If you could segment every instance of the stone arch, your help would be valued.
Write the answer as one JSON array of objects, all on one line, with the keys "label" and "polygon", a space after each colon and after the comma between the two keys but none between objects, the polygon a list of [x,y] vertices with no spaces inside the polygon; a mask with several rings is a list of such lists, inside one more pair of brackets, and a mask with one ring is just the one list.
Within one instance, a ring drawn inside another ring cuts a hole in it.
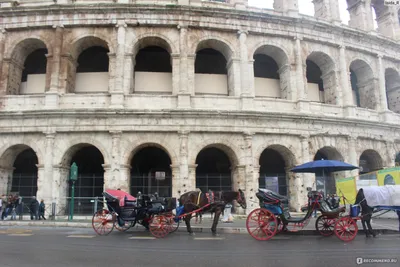
[{"label": "stone arch", "polygon": [[[282,49],[282,48],[268,44],[264,44],[256,49],[253,54],[254,63],[255,91],[256,96],[263,96],[276,97],[285,99],[289,98],[288,89],[290,82],[290,71],[289,58],[287,52]],[[269,88],[270,89],[266,92],[265,88]]]},{"label": "stone arch", "polygon": [[[338,86],[338,80],[336,70],[336,64],[331,56],[324,52],[318,51],[312,51],[308,56],[306,60],[307,68],[307,77],[308,83],[318,83],[318,92],[316,92],[316,87],[313,91],[309,91],[309,99],[320,102],[333,105],[338,104],[337,101],[339,99]],[[315,72],[311,69],[313,66],[319,68],[320,73],[320,77],[313,77]],[[309,86],[309,90],[313,90],[310,84]],[[314,81],[313,78],[317,79],[319,81]]]},{"label": "stone arch", "polygon": [[400,77],[399,72],[395,69],[391,68],[387,68],[385,71],[385,78],[386,92],[388,105],[388,109],[394,112],[400,113]]},{"label": "stone arch", "polygon": [[148,35],[143,35],[136,39],[132,49],[133,55],[132,53],[133,68],[132,72],[133,86],[133,92],[138,93],[146,93],[169,94],[173,94],[173,69],[172,54],[177,53],[176,49],[173,43],[165,36],[157,34],[146,34]]},{"label": "stone arch", "polygon": [[[51,48],[47,45],[45,41],[36,37],[32,37],[30,38],[18,39],[18,44],[17,42],[9,55],[8,61],[9,67],[8,73],[6,94],[13,95],[24,93],[24,89],[22,85],[23,73],[25,65],[25,62],[30,55],[36,51],[40,51],[45,55],[51,53]],[[37,89],[35,87],[33,92],[39,93],[44,93],[49,84],[46,81],[48,80],[45,75],[42,80],[43,84],[43,88]],[[50,75],[47,70],[47,66],[44,66],[46,75]],[[47,57],[45,61],[47,65]]]},{"label": "stone arch", "polygon": [[[130,193],[135,196],[139,191],[146,194],[152,194],[156,192],[163,197],[167,197],[172,195],[172,181],[173,177],[172,172],[172,158],[170,152],[163,146],[158,143],[143,143],[133,148],[128,159],[129,165],[131,167],[130,176]],[[165,176],[161,179],[157,179],[156,176],[157,172],[164,172]],[[153,158],[156,162],[149,160]]]},{"label": "stone arch", "polygon": [[234,52],[229,43],[218,38],[208,37],[210,38],[204,38],[198,42],[194,51],[196,55],[194,64],[195,84],[195,94],[212,95],[218,95],[231,96],[236,95],[235,88],[234,66],[233,56]]},{"label": "stone arch", "polygon": [[189,153],[188,162],[188,163],[193,165],[196,164],[196,159],[198,155],[202,150],[210,147],[214,147],[219,149],[223,151],[227,155],[233,166],[236,166],[241,164],[239,160],[239,150],[237,147],[230,143],[226,141],[209,139],[210,140],[205,140],[199,144]]},{"label": "stone arch", "polygon": [[333,160],[344,161],[344,157],[342,155],[335,147],[329,146],[324,146],[317,151],[314,157],[314,160],[316,160],[317,156],[317,154],[320,154],[323,159],[328,160]]},{"label": "stone arch", "polygon": [[361,174],[375,171],[379,170],[383,168],[383,160],[381,156],[376,150],[370,149],[365,149],[361,154],[359,160],[359,168],[360,166],[359,173]]},{"label": "stone arch", "polygon": [[[289,188],[291,183],[294,183],[290,179],[292,175],[290,173],[290,169],[295,166],[295,162],[296,160],[294,155],[286,146],[274,144],[264,148],[260,154],[257,154],[258,159],[257,163],[260,167],[259,176],[259,180],[258,184],[260,188],[267,187],[267,181],[272,182],[273,188],[268,188],[282,195],[288,195],[290,191]],[[278,180],[270,180],[272,179],[277,179],[272,177],[278,177]]]},{"label": "stone arch", "polygon": [[266,52],[277,62],[278,66],[282,67],[282,66],[286,64],[290,64],[290,54],[287,48],[285,47],[281,44],[271,41],[261,41],[251,48],[249,55],[249,60],[252,60],[254,55],[258,52],[262,52],[260,53]]},{"label": "stone arch", "polygon": [[148,46],[158,46],[165,49],[168,53],[172,54],[176,54],[180,52],[179,51],[174,44],[168,37],[161,34],[154,33],[150,33],[148,34],[144,34],[139,36],[135,39],[132,48],[132,53],[134,58],[139,51],[139,50]]},{"label": "stone arch", "polygon": [[78,61],[80,55],[86,52],[90,49],[99,48],[103,48],[102,54],[107,53],[108,64],[108,68],[107,72],[110,72],[112,70],[113,60],[110,60],[109,55],[116,53],[111,41],[106,40],[109,38],[99,35],[89,34],[85,34],[73,40],[69,45],[69,56],[67,63],[67,70],[66,89],[67,93],[94,92],[92,88],[87,89],[87,85],[91,81],[86,79],[95,79],[98,83],[96,92],[107,92],[109,88],[108,84],[112,84],[112,79],[109,78],[108,75],[104,75],[98,74],[97,78],[89,77],[85,77],[82,75],[80,75],[79,80],[85,80],[80,83],[77,83]]},{"label": "stone arch", "polygon": [[1,147],[0,152],[0,167],[11,167],[16,155],[20,153],[24,150],[27,149],[31,149],[36,153],[38,160],[38,165],[42,165],[43,163],[44,155],[42,151],[39,147],[37,143],[33,142],[29,142],[23,141],[25,142],[16,142],[12,144],[8,144]]},{"label": "stone arch", "polygon": [[29,199],[32,196],[36,196],[38,188],[38,167],[41,158],[31,146],[24,144],[14,144],[2,149],[0,159],[0,194],[6,194],[12,192],[18,192],[22,196]]},{"label": "stone arch", "polygon": [[[377,84],[373,70],[370,65],[365,60],[361,59],[355,59],[351,61],[349,68],[350,72],[350,78],[351,86],[353,91],[353,95],[356,99],[355,103],[362,108],[373,109],[377,109],[379,96],[378,91]],[[358,101],[357,96],[360,96]]]},{"label": "stone arch", "polygon": [[174,157],[173,150],[169,147],[164,144],[159,144],[161,143],[155,142],[146,141],[134,145],[133,147],[130,147],[130,149],[126,149],[124,157],[125,160],[126,158],[125,164],[128,165],[130,164],[135,154],[142,149],[148,147],[155,147],[160,149],[166,153],[169,157],[171,160],[171,165],[174,165],[178,163],[176,157]]}]

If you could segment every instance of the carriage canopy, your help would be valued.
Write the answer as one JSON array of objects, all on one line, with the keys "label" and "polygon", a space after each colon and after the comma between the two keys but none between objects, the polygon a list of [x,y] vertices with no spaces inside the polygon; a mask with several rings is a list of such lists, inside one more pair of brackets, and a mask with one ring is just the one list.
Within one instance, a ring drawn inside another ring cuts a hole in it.
[{"label": "carriage canopy", "polygon": [[127,200],[135,201],[137,199],[126,192],[121,190],[106,189],[108,190],[105,190],[106,195],[110,196],[112,198],[118,199],[120,203],[120,207],[123,207],[125,203],[125,196]]}]

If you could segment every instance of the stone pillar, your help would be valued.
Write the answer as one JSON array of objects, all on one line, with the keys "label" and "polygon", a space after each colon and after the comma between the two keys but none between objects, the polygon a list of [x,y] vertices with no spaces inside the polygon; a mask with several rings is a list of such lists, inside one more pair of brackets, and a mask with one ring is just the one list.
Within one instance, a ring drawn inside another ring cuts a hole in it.
[{"label": "stone pillar", "polygon": [[304,61],[302,56],[301,39],[303,38],[297,37],[295,37],[295,53],[296,75],[297,96],[298,106],[298,110],[302,112],[308,112],[309,108],[309,103],[307,95],[307,89],[306,72],[306,68],[305,59]]},{"label": "stone pillar", "polygon": [[380,94],[379,108],[381,112],[388,112],[388,107],[386,91],[385,71],[384,67],[382,63],[382,55],[378,55],[377,60],[378,58],[378,65],[377,63],[378,68],[378,72],[379,78],[378,77],[379,83],[379,96]]},{"label": "stone pillar", "polygon": [[61,165],[53,165],[53,170],[52,191],[52,199],[56,204],[56,215],[67,215],[68,208],[67,206],[70,201],[67,201],[70,184],[69,183],[69,175],[70,167],[65,166]]},{"label": "stone pillar", "polygon": [[383,5],[378,7],[374,10],[380,10],[380,12],[376,12],[376,18],[378,26],[378,32],[386,37],[397,40],[400,40],[400,26],[397,9],[396,6],[388,6],[384,5],[383,1],[378,4]]},{"label": "stone pillar", "polygon": [[133,53],[125,53],[124,60],[124,68],[123,87],[123,94],[125,95],[133,93],[134,89],[134,81],[135,77],[134,72],[135,59],[133,57]]},{"label": "stone pillar", "polygon": [[[296,198],[299,202],[304,204],[307,199],[307,187],[311,187],[314,191],[316,188],[316,183],[315,174],[309,173],[304,173],[302,174],[296,174],[296,176],[303,180],[302,182],[304,190],[297,190],[298,194]],[[311,161],[310,153],[309,148],[309,136],[307,135],[301,135],[300,137],[302,153],[302,160],[301,164]],[[294,206],[299,205],[297,204],[299,203],[295,204],[291,206]]]},{"label": "stone pillar", "polygon": [[188,138],[189,132],[187,131],[180,131],[179,133],[180,145],[180,161],[179,176],[180,182],[175,190],[178,193],[177,196],[183,194],[183,189],[182,185],[185,184],[191,184],[190,178],[189,176],[188,155]]},{"label": "stone pillar", "polygon": [[240,55],[240,79],[241,83],[240,87],[240,92],[242,104],[242,109],[244,110],[253,109],[254,105],[254,92],[253,95],[250,91],[250,79],[254,78],[254,73],[252,78],[249,76],[250,72],[249,73],[248,55],[247,42],[246,44],[247,36],[248,32],[240,30],[238,33],[239,37]]},{"label": "stone pillar", "polygon": [[248,67],[247,67],[249,72],[248,76],[249,80],[248,91],[249,89],[249,94],[251,97],[255,97],[255,83],[254,68],[254,64],[255,60],[253,59],[249,60],[248,61]]},{"label": "stone pillar", "polygon": [[179,198],[179,197],[181,194],[181,184],[182,180],[180,176],[180,165],[170,165],[172,174],[172,196],[170,197],[174,197]]},{"label": "stone pillar", "polygon": [[51,179],[45,179],[47,178],[45,174],[45,165],[41,164],[36,164],[37,168],[38,168],[37,191],[36,196],[39,201],[41,200],[39,199],[51,199],[51,192],[48,187],[50,187],[49,185],[49,181],[47,180],[50,180],[50,185],[51,183]]},{"label": "stone pillar", "polygon": [[297,93],[295,89],[297,87],[291,87],[291,65],[289,64],[285,64],[280,67],[278,71],[280,78],[280,87],[281,95],[282,99],[284,99],[296,101]]},{"label": "stone pillar", "polygon": [[289,191],[288,195],[290,199],[289,207],[291,211],[297,211],[295,212],[301,211],[301,206],[304,205],[304,197],[306,189],[302,180],[302,178],[300,174],[296,174],[290,171],[292,167],[287,167],[285,171],[285,172],[288,177],[288,181]]},{"label": "stone pillar", "polygon": [[172,95],[177,95],[179,94],[180,86],[180,55],[178,54],[171,54],[171,58],[172,74]]},{"label": "stone pillar", "polygon": [[24,68],[24,66],[20,63],[10,58],[3,58],[2,75],[2,81],[1,86],[3,86],[1,91],[5,93],[3,94],[12,95],[18,95],[20,91],[20,87],[22,75],[22,72]]},{"label": "stone pillar", "polygon": [[124,190],[129,193],[131,190],[130,186],[131,184],[131,167],[130,165],[120,164],[119,167],[119,178],[120,186],[121,190]]},{"label": "stone pillar", "polygon": [[348,10],[350,14],[350,17],[349,26],[357,29],[367,31],[369,32],[374,30],[373,20],[371,8],[371,0],[359,0],[355,1],[352,1],[355,3],[351,5],[348,4]]},{"label": "stone pillar", "polygon": [[299,0],[274,0],[273,7],[275,11],[281,12],[286,15],[290,16],[294,16],[298,15],[299,10],[298,3]]},{"label": "stone pillar", "polygon": [[188,167],[188,181],[187,183],[183,183],[181,189],[181,194],[185,193],[189,191],[197,189],[196,188],[196,169],[198,165],[196,164],[189,164]]},{"label": "stone pillar", "polygon": [[195,66],[196,54],[189,54],[191,55],[187,55],[187,90],[190,95],[193,96],[195,95]]},{"label": "stone pillar", "polygon": [[315,13],[315,18],[327,20],[327,21],[337,23],[341,23],[340,15],[339,6],[338,0],[313,0],[314,7]]},{"label": "stone pillar", "polygon": [[[232,186],[234,191],[238,191],[240,189],[246,192],[246,166],[244,165],[238,165],[233,168],[232,169],[231,176],[232,174],[232,182],[233,182]],[[235,207],[236,213],[237,214],[244,214],[247,212],[244,210],[239,206],[240,207]],[[246,194],[246,198],[248,198],[247,196]]]},{"label": "stone pillar", "polygon": [[46,132],[45,135],[46,140],[45,145],[45,155],[42,174],[38,173],[38,190],[37,195],[38,199],[43,198],[47,207],[51,207],[51,203],[53,199],[53,185],[52,187],[53,179],[53,172],[54,146],[55,132]]},{"label": "stone pillar", "polygon": [[244,135],[244,141],[245,155],[246,153],[245,160],[245,192],[247,207],[246,213],[250,213],[253,209],[259,207],[252,201],[255,201],[255,194],[258,188],[258,178],[255,178],[254,169],[253,141],[253,134],[247,131]]},{"label": "stone pillar", "polygon": [[394,167],[395,167],[395,163],[396,153],[394,141],[390,140],[385,142],[387,154],[387,160],[386,164],[385,164],[387,168]]},{"label": "stone pillar", "polygon": [[124,89],[125,63],[126,31],[127,25],[124,20],[119,20],[116,25],[117,31],[117,49],[115,57],[110,58],[109,67],[109,73],[110,85],[109,89],[111,96],[110,104],[109,108],[124,108]]},{"label": "stone pillar", "polygon": [[[352,136],[348,136],[347,138],[348,144],[348,153],[349,157],[348,159],[348,163],[353,165],[355,166],[359,166],[359,161],[358,163],[356,144],[357,146],[357,138]],[[355,176],[358,181],[358,174],[359,170],[357,169],[352,171],[346,172],[346,177],[351,177]]]},{"label": "stone pillar", "polygon": [[231,96],[240,96],[241,92],[241,87],[240,89],[241,84],[240,69],[240,59],[236,58],[232,58],[227,62],[228,78],[228,95]]},{"label": "stone pillar", "polygon": [[73,58],[71,54],[66,53],[61,55],[61,61],[60,70],[59,83],[60,93],[74,93],[75,89],[76,71],[77,65],[76,59]]},{"label": "stone pillar", "polygon": [[12,178],[14,169],[13,167],[9,168],[4,167],[0,167],[0,196],[3,194],[8,194],[11,188],[12,182]]},{"label": "stone pillar", "polygon": [[[193,86],[194,76],[194,61],[192,66],[188,58],[187,47],[188,39],[187,41],[188,32],[188,26],[184,24],[180,24],[178,27],[180,34],[180,56],[179,54],[180,60],[179,65],[180,73],[178,77],[178,81],[179,85],[178,90],[178,102],[177,106],[181,109],[190,109],[191,105],[190,97],[194,91]],[[189,82],[189,76],[191,80]],[[190,72],[193,71],[193,73]]]},{"label": "stone pillar", "polygon": [[[8,68],[4,68],[4,61],[3,61],[6,39],[6,32],[4,29],[0,29],[0,72],[0,96],[5,95],[6,89],[7,80],[7,76],[3,74],[3,70],[7,70],[8,72]],[[2,103],[0,101],[0,108],[2,107]]]},{"label": "stone pillar", "polygon": [[124,191],[129,192],[129,178],[126,174],[126,168],[122,172],[120,161],[121,163],[120,154],[120,143],[122,132],[120,131],[109,131],[112,139],[111,160],[110,164],[104,165],[107,173],[105,173],[104,178],[105,189],[117,189],[119,188]]},{"label": "stone pillar", "polygon": [[340,84],[342,88],[343,96],[343,105],[345,109],[345,115],[348,117],[354,117],[355,115],[355,108],[354,106],[352,90],[350,82],[350,73],[347,67],[346,58],[346,49],[344,45],[340,45],[339,56],[340,78]]}]

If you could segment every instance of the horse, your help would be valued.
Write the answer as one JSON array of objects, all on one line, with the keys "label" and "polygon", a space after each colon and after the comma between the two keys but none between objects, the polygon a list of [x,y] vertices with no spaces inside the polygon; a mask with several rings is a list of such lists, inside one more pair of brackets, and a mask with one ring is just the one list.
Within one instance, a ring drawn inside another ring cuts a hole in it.
[{"label": "horse", "polygon": [[[371,221],[373,210],[368,204],[365,198],[364,192],[362,188],[360,188],[356,196],[355,205],[360,205],[362,218],[361,219],[363,229],[366,235],[366,237],[370,237],[370,235],[371,235],[376,238],[376,234],[373,230],[371,225]],[[367,227],[368,225],[368,231],[367,229],[366,225]]]},{"label": "horse", "polygon": [[[225,207],[225,205],[235,200],[237,201],[240,206],[244,209],[247,207],[244,193],[240,188],[239,191],[222,191],[214,192],[210,191],[206,194],[200,191],[190,191],[180,196],[179,200],[180,206],[183,206],[182,214],[190,213],[198,209],[204,208],[200,211],[200,215],[205,212],[210,212],[214,213],[214,217],[213,222],[211,229],[213,235],[217,236],[216,229],[220,215]],[[184,218],[188,233],[191,235],[194,235],[190,223],[191,217],[192,219],[192,214],[187,214]]]}]

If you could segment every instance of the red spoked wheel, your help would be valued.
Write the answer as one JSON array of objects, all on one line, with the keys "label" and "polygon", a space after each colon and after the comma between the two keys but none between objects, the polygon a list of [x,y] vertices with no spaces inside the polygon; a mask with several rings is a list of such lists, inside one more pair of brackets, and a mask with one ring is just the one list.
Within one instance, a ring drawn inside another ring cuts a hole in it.
[{"label": "red spoked wheel", "polygon": [[113,230],[114,226],[115,219],[115,215],[111,213],[108,210],[104,209],[98,211],[93,215],[92,220],[92,226],[95,232],[99,235],[107,235]]},{"label": "red spoked wheel", "polygon": [[323,236],[330,236],[334,234],[334,230],[336,221],[336,219],[332,219],[327,217],[327,216],[322,215],[318,217],[315,223],[316,230]]},{"label": "red spoked wheel", "polygon": [[175,215],[172,213],[169,213],[165,214],[161,214],[163,215],[167,218],[169,229],[169,233],[172,233],[176,231],[179,227],[180,223],[180,219],[177,219]]},{"label": "red spoked wheel", "polygon": [[116,220],[114,224],[114,226],[118,231],[123,232],[127,231],[129,229],[135,225],[135,222],[133,221],[124,221],[124,225],[122,226],[119,225],[118,220]]},{"label": "red spoked wheel", "polygon": [[352,241],[356,236],[358,232],[358,228],[356,220],[351,219],[353,218],[347,217],[342,217],[336,221],[334,229],[335,235],[341,240],[347,242]]},{"label": "red spoked wheel", "polygon": [[169,219],[166,216],[162,215],[155,215],[150,219],[149,229],[152,235],[157,238],[163,238],[169,233],[171,228],[170,227]]},{"label": "red spoked wheel", "polygon": [[271,239],[277,232],[278,228],[278,224],[276,216],[272,213],[265,209],[259,208],[252,211],[248,216],[246,222],[246,227],[248,232],[251,236],[257,240],[263,241]]}]

